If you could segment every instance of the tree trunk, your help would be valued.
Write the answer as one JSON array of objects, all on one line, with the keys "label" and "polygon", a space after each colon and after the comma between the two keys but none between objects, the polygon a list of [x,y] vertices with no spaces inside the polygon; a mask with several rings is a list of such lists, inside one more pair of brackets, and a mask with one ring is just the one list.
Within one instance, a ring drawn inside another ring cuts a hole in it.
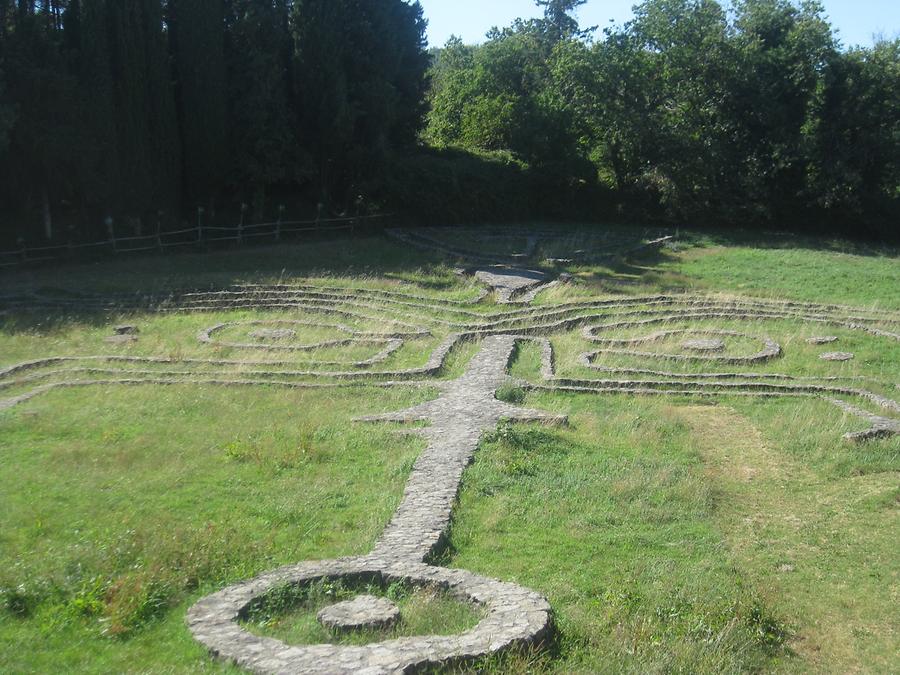
[{"label": "tree trunk", "polygon": [[626,182],[624,162],[622,156],[621,144],[618,141],[612,140],[609,145],[610,153],[610,161],[613,167],[616,179],[617,189],[620,194],[623,194]]},{"label": "tree trunk", "polygon": [[42,190],[42,213],[45,237],[47,240],[51,240],[53,234],[51,209],[48,189],[45,185]]}]

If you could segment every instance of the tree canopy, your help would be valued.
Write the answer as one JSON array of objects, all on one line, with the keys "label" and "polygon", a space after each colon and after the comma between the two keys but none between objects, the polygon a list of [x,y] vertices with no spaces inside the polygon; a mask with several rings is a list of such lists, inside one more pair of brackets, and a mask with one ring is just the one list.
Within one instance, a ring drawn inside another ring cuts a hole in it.
[{"label": "tree canopy", "polygon": [[[635,7],[633,21],[607,30],[596,41],[579,28],[573,12],[582,2],[539,0],[546,18],[492,31],[483,45],[470,48],[453,39],[436,56],[427,137],[433,144],[484,152],[507,151],[534,168],[554,162],[555,168],[577,178],[578,158],[591,163],[598,186],[612,191],[617,200],[671,221],[793,225],[797,222],[847,221],[895,235],[898,221],[900,126],[897,103],[900,86],[900,41],[883,41],[871,49],[842,49],[818,3],[806,0],[740,0],[730,14],[715,0],[646,0]],[[555,39],[549,52],[537,47],[546,43],[549,29]]]},{"label": "tree canopy", "polygon": [[391,156],[415,145],[423,123],[430,58],[426,50],[424,17],[419,3],[402,0],[0,0],[0,193],[6,208],[0,216],[10,235],[35,235],[17,224],[37,212],[62,211],[87,237],[110,215],[136,222],[156,222],[160,210],[176,217],[202,205],[213,209],[224,201],[252,203],[261,216],[270,190],[295,191],[339,208],[356,198],[366,178],[380,174]]},{"label": "tree canopy", "polygon": [[160,210],[174,221],[200,206],[233,211],[251,204],[255,217],[265,217],[276,193],[338,213],[364,200],[424,218],[611,217],[677,223],[820,228],[900,236],[900,40],[882,41],[871,48],[843,46],[814,0],[737,0],[727,9],[717,0],[645,0],[635,7],[632,21],[600,31],[578,24],[578,10],[587,0],[534,0],[544,16],[491,30],[481,45],[467,45],[455,37],[440,49],[427,50],[422,6],[407,0],[0,0],[0,239],[92,238],[108,215],[136,223],[157,222]]}]

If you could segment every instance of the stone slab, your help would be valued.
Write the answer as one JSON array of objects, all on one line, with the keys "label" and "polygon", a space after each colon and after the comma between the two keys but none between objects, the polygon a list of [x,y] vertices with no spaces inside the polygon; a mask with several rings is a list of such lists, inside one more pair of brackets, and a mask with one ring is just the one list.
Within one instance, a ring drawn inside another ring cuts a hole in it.
[{"label": "stone slab", "polygon": [[724,350],[726,346],[724,340],[717,338],[713,338],[709,339],[690,339],[682,342],[682,348],[692,351],[707,352],[715,351],[716,352]]},{"label": "stone slab", "polygon": [[400,610],[395,604],[386,598],[369,595],[360,595],[350,600],[335,604],[324,608],[318,612],[317,619],[321,624],[329,628],[345,630],[376,629],[389,627],[395,624],[400,618]]},{"label": "stone slab", "polygon": [[836,362],[852,360],[856,356],[852,353],[846,352],[828,352],[820,355],[820,359],[827,361],[836,361]]}]

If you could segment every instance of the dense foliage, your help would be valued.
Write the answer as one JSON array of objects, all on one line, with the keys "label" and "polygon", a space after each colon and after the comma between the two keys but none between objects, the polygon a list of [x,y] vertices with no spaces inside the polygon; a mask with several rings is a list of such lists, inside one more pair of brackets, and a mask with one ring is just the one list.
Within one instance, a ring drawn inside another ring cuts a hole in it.
[{"label": "dense foliage", "polygon": [[335,212],[373,204],[432,221],[494,220],[545,217],[618,217],[680,223],[826,229],[897,237],[900,213],[900,40],[878,42],[873,48],[843,48],[816,1],[738,0],[728,12],[715,0],[644,0],[629,23],[600,32],[579,26],[574,13],[587,0],[536,0],[545,16],[492,30],[478,47],[452,39],[442,48],[427,52],[422,7],[407,0],[0,0],[0,241],[90,239],[102,235],[107,215],[140,229],[163,220],[173,223],[198,207],[234,213],[246,203],[257,218],[273,213],[273,195]]},{"label": "dense foliage", "polygon": [[427,137],[432,144],[481,152],[507,151],[533,169],[544,170],[570,184],[606,188],[621,206],[673,221],[847,228],[896,235],[900,213],[900,40],[879,42],[874,48],[842,50],[818,3],[805,0],[799,5],[788,0],[739,0],[730,15],[716,0],[647,0],[636,6],[634,20],[591,41],[573,20],[560,20],[581,2],[554,0],[546,3],[546,18],[492,31],[486,44],[472,48],[452,39],[437,55]]},{"label": "dense foliage", "polygon": [[[425,48],[425,23],[419,3],[402,0],[0,0],[0,194],[6,241],[24,234],[28,240],[97,237],[107,216],[139,228],[157,223],[161,211],[169,223],[202,205],[208,213],[249,204],[259,217],[266,213],[268,194],[275,190],[301,196],[307,203],[335,211],[356,202],[365,180],[381,174],[392,155],[414,146],[422,126],[430,58]],[[72,232],[61,231],[60,221],[77,228]]]}]

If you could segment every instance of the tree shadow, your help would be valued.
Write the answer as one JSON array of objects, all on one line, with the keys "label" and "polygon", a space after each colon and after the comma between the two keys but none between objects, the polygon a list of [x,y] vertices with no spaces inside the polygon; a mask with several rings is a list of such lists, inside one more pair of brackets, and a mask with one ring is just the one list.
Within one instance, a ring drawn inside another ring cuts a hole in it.
[{"label": "tree shadow", "polygon": [[796,249],[849,254],[860,256],[877,257],[900,257],[900,246],[891,243],[854,239],[828,234],[820,235],[779,231],[714,228],[690,228],[680,231],[679,239],[685,243],[697,246],[705,245],[710,246],[747,247],[772,250],[783,249]]}]

